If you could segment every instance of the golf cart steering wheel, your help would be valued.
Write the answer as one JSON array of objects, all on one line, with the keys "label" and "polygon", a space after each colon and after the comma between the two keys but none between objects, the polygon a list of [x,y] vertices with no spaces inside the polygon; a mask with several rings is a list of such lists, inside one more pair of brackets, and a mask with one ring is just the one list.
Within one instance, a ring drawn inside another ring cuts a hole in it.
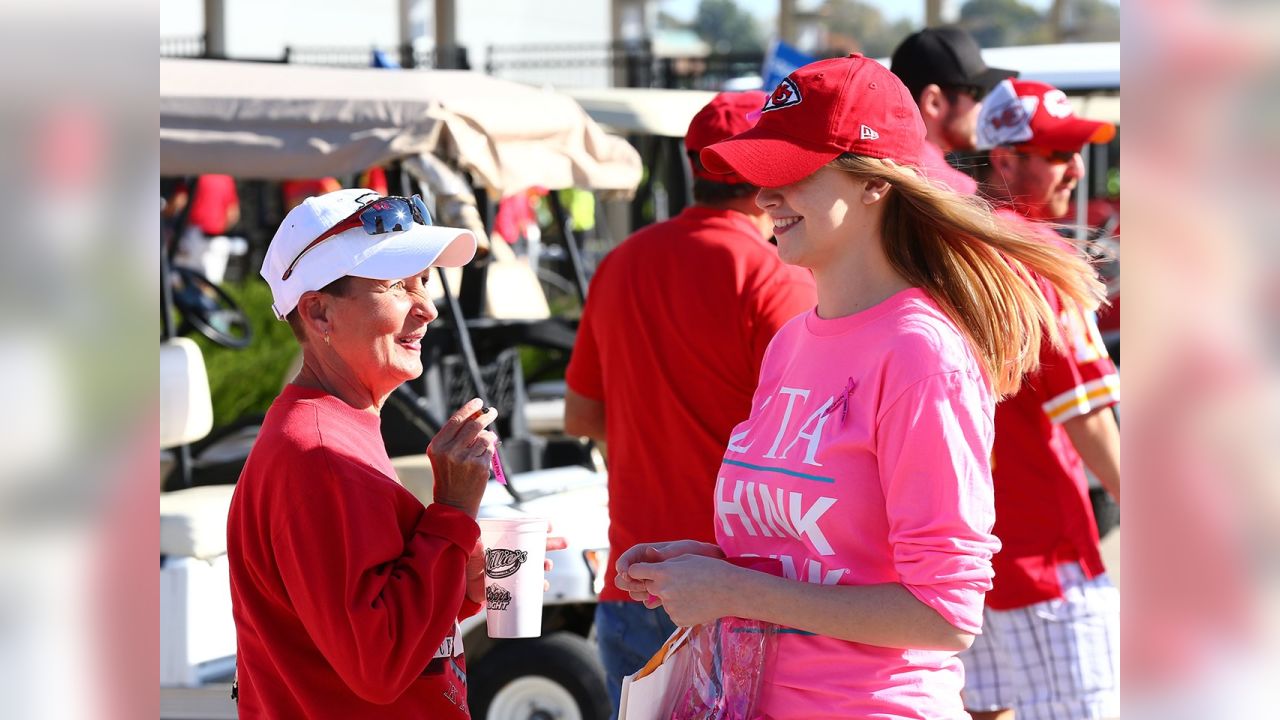
[{"label": "golf cart steering wheel", "polygon": [[214,342],[229,348],[240,349],[248,346],[252,339],[252,327],[246,315],[226,292],[203,275],[189,268],[173,266],[170,273],[173,301],[184,321],[179,330],[180,335],[196,330]]}]

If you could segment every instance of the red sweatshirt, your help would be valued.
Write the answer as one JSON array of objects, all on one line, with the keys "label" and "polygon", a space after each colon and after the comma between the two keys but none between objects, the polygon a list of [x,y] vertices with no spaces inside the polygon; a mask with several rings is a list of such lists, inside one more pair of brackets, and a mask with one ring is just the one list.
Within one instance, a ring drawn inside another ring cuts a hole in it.
[{"label": "red sweatshirt", "polygon": [[478,606],[465,600],[465,564],[480,535],[476,521],[456,509],[436,504],[426,508],[397,482],[382,441],[377,416],[351,407],[325,392],[289,385],[273,403],[238,484],[228,519],[228,548],[234,617],[237,629],[240,718],[467,718],[465,663],[455,620],[477,612]]}]

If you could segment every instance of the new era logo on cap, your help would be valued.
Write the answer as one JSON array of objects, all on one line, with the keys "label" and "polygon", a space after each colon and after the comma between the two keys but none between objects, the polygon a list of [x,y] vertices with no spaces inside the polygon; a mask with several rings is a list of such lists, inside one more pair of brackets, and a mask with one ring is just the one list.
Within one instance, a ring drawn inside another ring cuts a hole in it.
[{"label": "new era logo on cap", "polygon": [[766,112],[796,105],[800,103],[803,99],[798,88],[789,76],[788,78],[783,79],[763,107],[761,112]]},{"label": "new era logo on cap", "polygon": [[864,124],[860,125],[860,140],[877,140],[880,136],[878,132]]}]

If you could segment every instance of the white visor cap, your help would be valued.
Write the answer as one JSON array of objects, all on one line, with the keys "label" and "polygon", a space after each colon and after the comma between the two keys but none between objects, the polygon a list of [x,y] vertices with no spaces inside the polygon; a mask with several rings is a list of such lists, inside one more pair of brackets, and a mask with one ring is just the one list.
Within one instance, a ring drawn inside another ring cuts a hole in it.
[{"label": "white visor cap", "polygon": [[288,279],[283,279],[284,274],[300,253],[319,236],[381,195],[369,189],[345,189],[306,199],[287,214],[268,247],[261,273],[272,290],[274,313],[282,320],[294,309],[303,293],[321,289],[346,275],[383,280],[400,279],[420,274],[432,266],[457,267],[464,265],[474,257],[477,240],[469,230],[411,223],[408,230],[370,235],[360,226],[326,239],[306,252],[298,261]]}]

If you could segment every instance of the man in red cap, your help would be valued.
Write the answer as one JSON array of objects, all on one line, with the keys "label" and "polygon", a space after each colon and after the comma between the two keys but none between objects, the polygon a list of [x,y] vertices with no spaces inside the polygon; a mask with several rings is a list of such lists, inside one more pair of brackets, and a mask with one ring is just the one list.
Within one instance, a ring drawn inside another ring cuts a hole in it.
[{"label": "man in red cap", "polygon": [[[738,176],[709,174],[697,157],[702,148],[753,127],[767,98],[764,92],[720,93],[692,119],[685,140],[694,178],[694,204],[672,219],[640,229],[606,257],[593,278],[567,374],[565,431],[608,443],[611,558],[639,543],[691,538],[713,542],[713,496],[717,470],[734,425],[747,417],[764,350],[780,326],[817,303],[812,278],[803,270],[783,264],[772,244],[773,222],[755,203],[757,188]],[[596,631],[616,713],[622,678],[640,668],[675,628],[663,609],[649,610],[614,585],[615,566],[610,561],[596,614]]]},{"label": "man in red cap", "polygon": [[[1021,391],[997,405],[993,456],[996,514],[995,533],[1004,546],[993,560],[994,586],[987,594],[983,633],[961,657],[966,665],[965,704],[976,720],[1014,717],[1024,720],[1119,716],[1119,595],[1105,573],[1084,467],[1088,467],[1114,497],[1119,500],[1119,433],[1111,407],[1119,401],[1119,377],[1092,318],[1047,291],[1046,296],[1061,321],[1067,348],[1041,347],[1041,369],[1025,381]],[[986,99],[978,120],[978,146],[991,152],[982,190],[1005,214],[1036,222],[1064,216],[1084,168],[1079,152],[1088,142],[1108,142],[1114,135],[1114,126],[1077,117],[1064,93],[1044,83],[1006,79]],[[1044,224],[1045,242],[1061,244],[1065,241]]]},{"label": "man in red cap", "polygon": [[890,69],[905,85],[918,105],[926,130],[926,143],[922,150],[921,165],[930,178],[964,194],[975,194],[977,187],[974,179],[948,164],[945,153],[975,150],[977,118],[985,96],[1001,81],[1018,75],[1017,71],[988,67],[983,60],[979,44],[966,30],[953,26],[925,28],[907,37],[893,52]]}]

